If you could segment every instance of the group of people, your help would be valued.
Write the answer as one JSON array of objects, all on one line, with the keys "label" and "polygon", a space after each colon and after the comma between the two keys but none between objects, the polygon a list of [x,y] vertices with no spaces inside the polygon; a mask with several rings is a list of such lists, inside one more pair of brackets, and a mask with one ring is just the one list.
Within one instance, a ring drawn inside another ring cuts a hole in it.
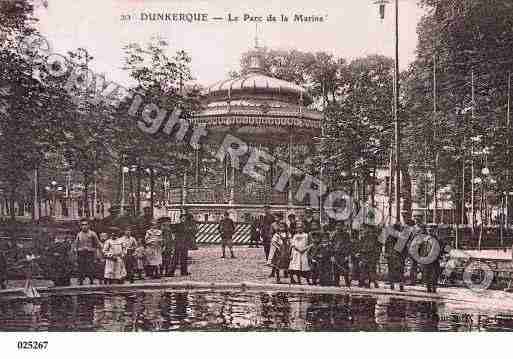
[{"label": "group of people", "polygon": [[[267,207],[266,212],[257,230],[264,248],[266,264],[272,268],[269,276],[275,278],[277,283],[281,283],[281,277],[289,277],[291,284],[301,283],[303,277],[308,284],[326,286],[340,286],[343,277],[345,286],[350,287],[353,281],[357,281],[358,286],[370,288],[371,284],[378,289],[378,269],[382,256],[386,258],[387,270],[387,280],[392,290],[398,285],[400,291],[404,291],[404,282],[406,263],[409,262],[409,278],[412,285],[418,282],[419,268],[428,292],[436,292],[440,271],[440,259],[444,251],[438,251],[431,262],[419,265],[409,249],[416,245],[420,256],[426,257],[431,251],[432,242],[424,240],[419,243],[413,243],[418,234],[429,234],[438,240],[436,231],[427,232],[423,227],[410,221],[405,226],[394,225],[395,231],[388,232],[371,224],[362,224],[357,231],[343,221],[334,222],[322,229],[318,221],[314,220],[311,212],[307,211],[304,218],[298,221],[289,216],[286,222],[281,215],[273,215]],[[402,232],[409,227],[407,240],[403,242],[397,234]]]},{"label": "group of people", "polygon": [[87,278],[92,285],[96,279],[101,283],[109,284],[114,283],[122,283],[126,280],[132,283],[137,279],[150,278],[159,278],[163,276],[174,276],[178,267],[182,276],[191,275],[188,271],[188,252],[192,246],[196,228],[194,223],[186,214],[182,214],[179,223],[175,225],[165,222],[161,224],[153,220],[147,229],[141,231],[134,231],[134,227],[128,226],[123,230],[114,230],[110,234],[103,232],[98,236],[90,227],[88,220],[81,221],[81,227],[75,239],[71,240],[61,237],[56,239],[50,250],[50,256],[53,263],[52,278],[56,286],[65,286],[69,285],[76,264],[79,285],[83,284]]},{"label": "group of people", "polygon": [[[253,244],[262,244],[267,265],[271,267],[270,276],[280,283],[283,277],[288,278],[292,284],[301,284],[302,278],[310,285],[339,286],[343,277],[345,286],[350,287],[355,280],[362,287],[378,286],[378,268],[382,257],[386,258],[388,281],[392,290],[397,284],[403,292],[406,263],[409,263],[409,278],[411,284],[417,284],[419,269],[429,292],[436,292],[444,243],[439,242],[441,250],[430,262],[419,265],[409,249],[415,245],[420,256],[426,256],[431,252],[433,243],[429,241],[414,243],[416,238],[425,238],[417,234],[428,234],[439,241],[436,228],[429,232],[419,224],[410,221],[404,226],[395,223],[390,232],[369,224],[362,224],[358,230],[344,221],[334,222],[321,229],[321,225],[313,216],[312,211],[307,209],[303,218],[298,219],[290,214],[285,221],[282,214],[273,214],[267,205],[264,216],[252,226]],[[96,279],[101,283],[109,284],[146,278],[159,278],[163,276],[174,276],[178,267],[182,276],[190,275],[188,268],[188,251],[194,247],[197,228],[191,215],[183,212],[177,225],[148,219],[148,226],[141,228],[127,227],[98,235],[90,228],[90,223],[86,220],[81,221],[80,230],[73,239],[58,235],[47,251],[52,279],[56,286],[69,286],[76,267],[78,282],[81,286],[87,278],[92,285]],[[217,228],[221,236],[222,258],[226,258],[226,246],[231,258],[235,258],[233,250],[233,236],[237,227],[226,211]],[[0,285],[5,289],[7,263],[0,250]],[[409,233],[406,242],[398,233]]]}]

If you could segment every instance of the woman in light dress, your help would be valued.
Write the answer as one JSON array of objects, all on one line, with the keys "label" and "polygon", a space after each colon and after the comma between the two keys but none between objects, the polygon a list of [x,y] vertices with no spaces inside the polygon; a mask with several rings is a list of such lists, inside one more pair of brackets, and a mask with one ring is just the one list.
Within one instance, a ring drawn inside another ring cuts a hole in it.
[{"label": "woman in light dress", "polygon": [[105,258],[105,272],[104,276],[106,284],[123,284],[125,278],[127,274],[124,261],[124,258],[126,254],[125,242],[123,238],[116,235],[106,240],[104,244],[103,251]]},{"label": "woman in light dress", "polygon": [[309,234],[304,232],[304,223],[298,222],[296,230],[297,230],[296,234],[292,237],[291,244],[291,258],[289,266],[289,272],[291,284],[297,284],[293,276],[297,276],[297,282],[301,285],[301,277],[306,277],[308,284],[310,281],[310,268],[308,260],[308,251],[311,247]]},{"label": "woman in light dress", "polygon": [[160,278],[160,269],[162,265],[163,261],[162,255],[163,233],[161,229],[159,228],[158,223],[154,220],[152,222],[152,226],[146,233],[145,239],[146,249],[146,257],[148,268],[148,272],[147,274],[153,278]]}]

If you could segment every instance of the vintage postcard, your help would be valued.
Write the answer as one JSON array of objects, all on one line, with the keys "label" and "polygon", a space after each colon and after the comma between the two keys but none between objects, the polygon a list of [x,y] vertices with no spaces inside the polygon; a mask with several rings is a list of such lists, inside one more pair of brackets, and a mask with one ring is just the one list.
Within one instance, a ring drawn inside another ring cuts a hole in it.
[{"label": "vintage postcard", "polygon": [[[0,337],[15,332],[292,332],[513,331],[513,191],[511,111],[513,6],[510,0],[283,0],[279,1],[189,0],[0,0]],[[18,352],[49,350],[53,343],[21,335],[13,343]]]}]

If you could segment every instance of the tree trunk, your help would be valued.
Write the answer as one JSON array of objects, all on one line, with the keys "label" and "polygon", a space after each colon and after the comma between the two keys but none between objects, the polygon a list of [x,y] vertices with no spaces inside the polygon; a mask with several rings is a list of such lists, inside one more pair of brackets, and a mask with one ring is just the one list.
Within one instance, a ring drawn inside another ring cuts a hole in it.
[{"label": "tree trunk", "polygon": [[118,188],[117,194],[116,203],[121,204],[122,194],[122,185],[123,169],[123,165],[121,162],[119,166],[118,179],[118,184],[117,188]]},{"label": "tree trunk", "polygon": [[140,169],[138,166],[137,173],[137,179],[136,190],[137,188],[136,197],[136,215],[139,216],[141,212],[141,194],[140,196],[141,190],[141,174]]},{"label": "tree trunk", "polygon": [[376,167],[374,167],[373,170],[373,174],[371,182],[371,206],[374,207],[375,207],[375,202],[376,184]]},{"label": "tree trunk", "polygon": [[150,169],[150,212],[152,219],[154,216],[154,188],[155,184],[154,171],[151,167]]},{"label": "tree trunk", "polygon": [[85,209],[84,217],[89,218],[90,216],[89,196],[89,183],[86,179],[84,186],[84,211]]},{"label": "tree trunk", "polygon": [[401,193],[403,200],[403,205],[404,217],[405,222],[412,219],[412,182],[411,177],[408,170],[408,166],[402,162],[401,168],[402,180],[402,193]]},{"label": "tree trunk", "polygon": [[16,213],[15,208],[15,188],[16,187],[12,186],[10,198],[10,216],[12,220],[15,220]]},{"label": "tree trunk", "polygon": [[129,173],[129,198],[130,212],[132,216],[135,216],[134,189],[133,173],[131,170]]}]

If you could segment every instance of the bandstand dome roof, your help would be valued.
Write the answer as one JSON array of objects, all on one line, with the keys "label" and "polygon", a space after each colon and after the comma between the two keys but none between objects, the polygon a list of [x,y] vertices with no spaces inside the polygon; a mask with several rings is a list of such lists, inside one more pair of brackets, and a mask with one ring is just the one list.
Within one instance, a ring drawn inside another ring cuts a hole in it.
[{"label": "bandstand dome roof", "polygon": [[202,93],[204,109],[194,116],[193,121],[222,135],[229,132],[250,142],[282,143],[288,139],[295,142],[308,143],[312,141],[312,137],[320,133],[322,113],[305,107],[312,102],[306,90],[297,84],[272,77],[263,68],[262,52],[257,48],[248,57],[248,65],[240,76],[220,81],[206,88]]},{"label": "bandstand dome roof", "polygon": [[250,91],[297,95],[298,100],[300,98],[308,99],[307,91],[302,87],[293,83],[268,76],[262,72],[253,70],[253,71],[234,79],[229,79],[218,82],[205,89],[204,94],[206,96],[225,93],[232,95],[242,92]]}]

